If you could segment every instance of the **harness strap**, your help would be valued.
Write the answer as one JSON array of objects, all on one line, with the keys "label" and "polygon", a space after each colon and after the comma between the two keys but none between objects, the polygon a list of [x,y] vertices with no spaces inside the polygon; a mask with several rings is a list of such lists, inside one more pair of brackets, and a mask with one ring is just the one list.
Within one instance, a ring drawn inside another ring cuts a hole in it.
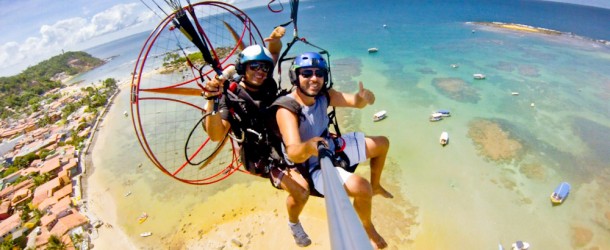
[{"label": "harness strap", "polygon": [[261,110],[261,104],[254,100],[246,90],[240,87],[237,82],[231,82],[228,87],[226,99],[230,114],[234,118],[230,120],[232,133],[240,138],[233,138],[241,145],[240,152],[240,158],[246,170],[252,174],[264,177],[270,176],[270,170],[274,167],[284,167],[285,161],[278,152],[280,144],[269,132],[271,131],[267,128],[266,110]]},{"label": "harness strap", "polygon": [[[357,165],[351,167],[350,165],[349,158],[344,151],[346,145],[344,140],[341,136],[335,113],[334,106],[333,110],[328,114],[329,118],[329,122],[328,126],[333,125],[335,130],[336,134],[330,134],[328,129],[326,129],[321,133],[321,137],[332,139],[335,146],[335,151],[331,160],[334,166],[344,168],[345,170],[353,173]],[[315,166],[310,173],[310,166],[307,160],[305,163],[295,164],[296,168],[307,181],[310,188],[310,195],[318,197],[325,197],[316,190],[311,175],[311,173],[321,169],[320,165]],[[301,117],[303,115],[301,112],[302,106],[294,99],[287,96],[281,96],[270,106],[275,108],[282,107],[298,115],[299,116],[298,123],[300,123]],[[277,123],[274,131],[275,135],[281,137]],[[324,92],[326,97],[330,102],[330,98],[328,92]]]}]

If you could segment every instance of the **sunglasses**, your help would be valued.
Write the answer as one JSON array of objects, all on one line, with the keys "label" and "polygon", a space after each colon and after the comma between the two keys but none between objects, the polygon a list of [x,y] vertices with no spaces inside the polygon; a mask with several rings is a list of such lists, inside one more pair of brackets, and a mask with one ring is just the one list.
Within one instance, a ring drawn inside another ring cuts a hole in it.
[{"label": "sunglasses", "polygon": [[315,70],[306,69],[308,70],[301,70],[299,74],[305,78],[309,78],[313,76],[315,72],[315,76],[319,78],[323,77],[326,75],[326,71],[324,70],[318,69],[314,71]]},{"label": "sunglasses", "polygon": [[266,73],[270,70],[270,68],[269,64],[260,62],[252,62],[247,66],[251,69],[249,70],[256,71],[261,70]]}]

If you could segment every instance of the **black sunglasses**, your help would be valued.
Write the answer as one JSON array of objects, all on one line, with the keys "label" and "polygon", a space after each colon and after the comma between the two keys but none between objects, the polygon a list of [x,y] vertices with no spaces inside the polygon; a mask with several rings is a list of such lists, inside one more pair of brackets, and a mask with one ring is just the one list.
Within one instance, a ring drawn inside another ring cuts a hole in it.
[{"label": "black sunglasses", "polygon": [[301,70],[299,74],[305,78],[309,78],[313,76],[315,72],[316,77],[320,78],[325,76],[326,72],[325,70],[318,69],[314,71],[315,70],[306,69],[308,70]]},{"label": "black sunglasses", "polygon": [[259,69],[266,73],[270,70],[270,65],[266,63],[260,62],[250,62],[248,66],[249,66],[250,70],[254,71],[258,71]]}]

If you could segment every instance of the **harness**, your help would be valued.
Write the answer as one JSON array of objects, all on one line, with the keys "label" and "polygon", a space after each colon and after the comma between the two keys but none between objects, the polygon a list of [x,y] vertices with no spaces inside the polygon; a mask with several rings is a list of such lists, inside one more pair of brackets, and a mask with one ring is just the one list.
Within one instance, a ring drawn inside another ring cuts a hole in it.
[{"label": "harness", "polygon": [[[335,146],[335,150],[332,155],[331,160],[334,166],[343,168],[347,171],[353,173],[355,170],[358,164],[352,166],[349,161],[349,158],[343,150],[345,147],[345,143],[341,136],[336,118],[334,106],[332,111],[328,113],[329,118],[329,122],[328,126],[333,125],[336,134],[330,133],[328,129],[325,129],[320,136],[324,138],[332,139]],[[278,107],[282,107],[290,111],[298,116],[298,125],[300,125],[301,120],[304,119],[303,115],[301,111],[302,107],[296,100],[287,96],[281,96],[269,107],[276,111]],[[304,163],[293,164],[301,174],[308,182],[310,189],[310,195],[321,197],[325,197],[315,189],[311,173],[321,169],[320,164],[310,169],[309,161],[305,161]],[[282,137],[277,126],[277,122],[273,128],[273,135],[280,138]],[[324,94],[328,100],[330,100],[328,92],[324,90]]]},{"label": "harness", "polygon": [[[241,161],[247,171],[252,174],[266,178],[270,176],[271,169],[276,166],[281,167],[285,166],[285,161],[279,152],[281,152],[281,141],[280,137],[270,136],[270,128],[274,120],[267,105],[259,101],[255,101],[245,89],[235,82],[231,82],[228,89],[226,97],[226,104],[232,119],[230,119],[232,137],[240,146],[239,152]],[[276,87],[271,88],[261,89],[262,94],[269,96],[269,100],[273,100],[276,95]]]}]

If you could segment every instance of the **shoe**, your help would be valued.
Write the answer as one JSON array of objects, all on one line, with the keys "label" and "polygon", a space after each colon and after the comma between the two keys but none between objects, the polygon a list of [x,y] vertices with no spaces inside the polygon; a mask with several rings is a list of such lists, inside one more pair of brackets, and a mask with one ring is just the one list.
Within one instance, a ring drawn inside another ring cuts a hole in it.
[{"label": "shoe", "polygon": [[289,223],[289,226],[292,232],[292,234],[295,240],[295,242],[298,246],[303,247],[309,246],[311,244],[311,240],[307,234],[304,230],[300,222],[296,224],[292,225],[292,223]]}]

